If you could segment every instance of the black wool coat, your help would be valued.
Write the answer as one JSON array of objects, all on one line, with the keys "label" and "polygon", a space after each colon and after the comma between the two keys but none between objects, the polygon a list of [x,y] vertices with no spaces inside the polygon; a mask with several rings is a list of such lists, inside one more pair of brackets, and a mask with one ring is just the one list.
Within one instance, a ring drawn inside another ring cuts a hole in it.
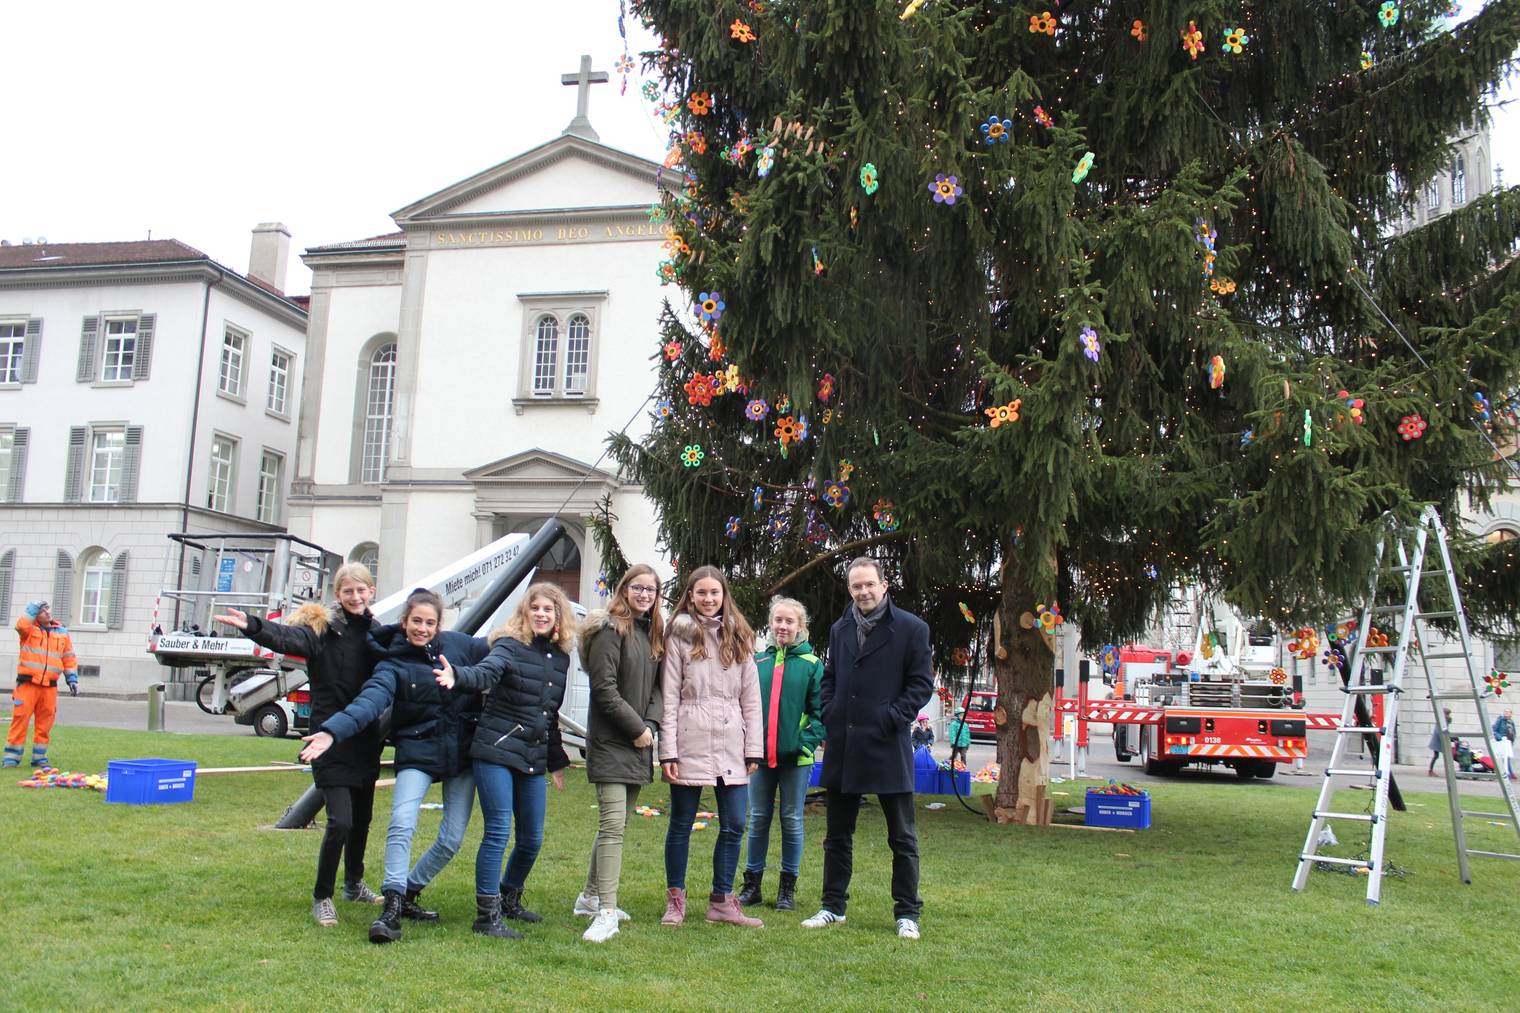
[{"label": "black wool coat", "polygon": [[823,787],[851,794],[910,793],[915,789],[909,727],[933,693],[933,674],[928,625],[920,618],[894,606],[888,597],[886,613],[869,634],[863,646],[858,648],[853,606],[831,627],[821,689],[822,715],[826,730],[824,759],[820,782]]},{"label": "black wool coat", "polygon": [[562,745],[558,718],[566,687],[569,658],[552,639],[536,636],[530,645],[508,635],[494,635],[490,652],[479,664],[455,669],[455,691],[485,691],[485,704],[468,754],[474,759],[503,766],[530,775],[561,770],[570,764]]},{"label": "black wool coat", "polygon": [[[310,727],[316,729],[352,702],[373,672],[374,663],[366,641],[373,621],[368,611],[357,617],[313,602],[300,607],[283,625],[250,616],[244,636],[269,649],[306,659],[311,701]],[[378,776],[383,739],[373,724],[331,748],[312,764],[314,783],[319,787],[371,787]]]}]

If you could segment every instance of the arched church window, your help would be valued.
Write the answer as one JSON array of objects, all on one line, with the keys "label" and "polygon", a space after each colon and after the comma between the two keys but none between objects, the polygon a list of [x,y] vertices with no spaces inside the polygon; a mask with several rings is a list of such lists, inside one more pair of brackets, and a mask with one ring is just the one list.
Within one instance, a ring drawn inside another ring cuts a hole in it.
[{"label": "arched church window", "polygon": [[1453,207],[1459,207],[1467,204],[1466,162],[1464,155],[1458,153],[1454,159],[1451,172],[1451,194]]},{"label": "arched church window", "polygon": [[535,332],[533,379],[532,391],[535,396],[552,396],[555,392],[557,376],[558,348],[558,322],[553,315],[543,314],[537,321]]},{"label": "arched church window", "polygon": [[360,479],[362,483],[376,484],[384,481],[388,455],[388,444],[394,412],[397,346],[393,343],[383,345],[374,351],[368,363],[368,379],[364,402],[363,435]]},{"label": "arched church window", "polygon": [[585,314],[577,313],[570,317],[567,330],[565,381],[565,390],[567,395],[582,395],[587,390],[590,359],[591,326],[589,318]]}]

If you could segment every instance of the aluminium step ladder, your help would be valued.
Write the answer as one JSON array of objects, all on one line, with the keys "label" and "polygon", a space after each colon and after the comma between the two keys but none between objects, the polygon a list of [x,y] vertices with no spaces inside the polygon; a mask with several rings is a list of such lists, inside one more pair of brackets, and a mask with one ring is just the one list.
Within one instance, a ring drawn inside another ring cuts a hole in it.
[{"label": "aluminium step ladder", "polygon": [[[1470,817],[1507,821],[1520,837],[1520,807],[1512,784],[1498,771],[1494,775],[1507,812],[1464,810],[1450,743],[1456,736],[1481,737],[1493,757],[1492,725],[1485,702],[1488,694],[1476,670],[1469,631],[1444,526],[1434,507],[1426,505],[1413,529],[1412,544],[1394,531],[1380,539],[1366,599],[1357,625],[1355,645],[1349,658],[1346,697],[1333,748],[1292,885],[1295,891],[1303,890],[1316,863],[1344,866],[1367,874],[1367,903],[1378,905],[1383,875],[1393,754],[1387,733],[1395,729],[1411,650],[1419,657],[1441,741],[1447,790],[1462,882],[1471,884],[1470,856],[1520,860],[1520,855],[1467,848],[1463,820]],[[1366,860],[1317,855],[1321,833],[1331,820],[1371,823],[1371,843]],[[1371,813],[1336,812],[1331,807],[1336,775],[1370,776],[1375,780]],[[1344,766],[1344,759],[1354,736],[1375,733],[1380,739],[1375,769]],[[1461,700],[1473,703],[1480,729],[1454,732],[1440,716],[1444,702]],[[1448,651],[1425,650],[1427,621],[1454,620],[1458,643]],[[1464,661],[1465,681],[1461,689],[1442,691],[1430,662],[1458,658]],[[1388,540],[1392,538],[1398,562],[1386,570],[1392,592],[1402,592],[1403,603],[1378,605],[1379,582],[1386,577],[1382,564]],[[1371,728],[1356,721],[1358,705],[1375,695],[1386,699],[1381,725]],[[1397,616],[1396,642],[1368,644],[1373,621],[1379,616]],[[1377,656],[1392,657],[1385,681],[1353,679]],[[1448,598],[1432,607],[1422,604],[1421,581],[1439,578]],[[1426,568],[1433,549],[1440,556],[1436,568]]]}]

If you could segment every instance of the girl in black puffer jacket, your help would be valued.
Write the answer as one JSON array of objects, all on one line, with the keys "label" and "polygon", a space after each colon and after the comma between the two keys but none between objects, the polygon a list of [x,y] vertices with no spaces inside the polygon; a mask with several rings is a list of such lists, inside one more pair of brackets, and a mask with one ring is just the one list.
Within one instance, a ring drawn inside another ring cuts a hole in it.
[{"label": "girl in black puffer jacket", "polygon": [[[457,691],[484,691],[488,696],[470,750],[485,828],[476,863],[477,918],[474,931],[498,938],[521,938],[520,934],[502,924],[502,917],[533,923],[542,919],[521,905],[522,890],[542,845],[546,794],[544,775],[549,772],[557,789],[563,789],[563,769],[570,764],[561,744],[558,717],[566,686],[570,651],[574,636],[572,607],[564,594],[552,584],[533,584],[507,623],[491,635],[492,651],[480,665],[455,669],[445,659],[434,673],[440,685]],[[516,841],[504,875],[502,860],[515,817]]]}]

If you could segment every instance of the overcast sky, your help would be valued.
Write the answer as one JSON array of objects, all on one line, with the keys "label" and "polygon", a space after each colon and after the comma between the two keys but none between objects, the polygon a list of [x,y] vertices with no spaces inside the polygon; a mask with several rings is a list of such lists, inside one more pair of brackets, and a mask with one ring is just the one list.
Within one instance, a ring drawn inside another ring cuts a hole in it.
[{"label": "overcast sky", "polygon": [[[595,68],[609,71],[621,51],[617,0],[503,0],[490,4],[434,0],[428,3],[269,0],[248,5],[160,0],[144,3],[6,1],[0,22],[8,47],[11,97],[3,115],[11,154],[0,172],[0,238],[84,242],[153,238],[177,238],[236,270],[246,270],[250,229],[261,221],[283,221],[293,234],[288,291],[309,291],[309,273],[295,256],[303,248],[394,231],[388,213],[560,134],[574,114],[576,89],[560,85],[560,74],[577,71],[580,53],[591,54]],[[665,127],[653,118],[633,74],[623,95],[616,74],[610,83],[591,88],[590,119],[604,143],[657,160],[664,152]],[[1493,152],[1512,183],[1520,182],[1520,111],[1513,106],[1496,114]],[[633,54],[654,44],[630,13],[627,28]]]}]

